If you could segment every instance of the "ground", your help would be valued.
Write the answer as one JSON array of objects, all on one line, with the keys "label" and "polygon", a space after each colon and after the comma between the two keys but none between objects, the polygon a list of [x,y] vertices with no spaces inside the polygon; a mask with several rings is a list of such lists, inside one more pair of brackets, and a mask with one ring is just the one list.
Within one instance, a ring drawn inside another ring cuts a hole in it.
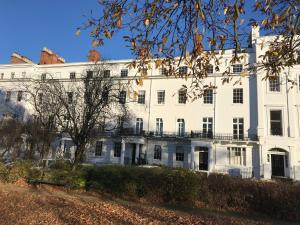
[{"label": "ground", "polygon": [[136,203],[113,198],[105,197],[96,193],[79,191],[72,191],[61,188],[44,185],[37,187],[30,186],[25,183],[20,182],[16,184],[6,184],[0,183],[0,224],[10,225],[11,224],[47,224],[56,225],[64,224],[81,225],[118,224],[219,224],[249,224],[253,225],[258,224],[289,224],[282,221],[277,221],[267,218],[255,215],[247,215],[230,212],[223,212],[205,209],[194,209],[160,206],[156,206],[145,203]]}]

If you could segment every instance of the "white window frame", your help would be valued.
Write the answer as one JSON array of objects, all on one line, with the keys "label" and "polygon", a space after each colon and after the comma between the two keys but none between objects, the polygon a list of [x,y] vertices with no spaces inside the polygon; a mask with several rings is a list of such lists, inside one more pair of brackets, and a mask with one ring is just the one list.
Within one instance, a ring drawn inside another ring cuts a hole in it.
[{"label": "white window frame", "polygon": [[206,134],[207,135],[213,135],[213,117],[203,117],[202,122],[202,132]]},{"label": "white window frame", "polygon": [[214,73],[214,66],[211,64],[210,64],[207,69],[207,74],[211,75],[212,74]]},{"label": "white window frame", "polygon": [[128,77],[128,69],[122,69],[121,72],[120,76],[123,77]]},{"label": "white window frame", "polygon": [[119,97],[119,101],[121,104],[125,104],[126,102],[126,91],[122,90],[121,92],[120,90]]},{"label": "white window frame", "polygon": [[95,157],[101,157],[103,154],[103,142],[101,141],[96,141],[95,150]]},{"label": "white window frame", "polygon": [[[276,76],[275,79],[269,78],[268,79],[268,92],[271,93],[281,93],[282,88],[281,85],[281,80],[279,76]],[[274,81],[274,82],[272,85],[271,82],[272,82]]]},{"label": "white window frame", "polygon": [[159,70],[159,74],[162,76],[167,76],[168,74],[168,72],[166,68],[165,67],[161,67]]},{"label": "white window frame", "polygon": [[72,92],[67,92],[67,98],[68,104],[72,104],[74,100],[74,93]]},{"label": "white window frame", "polygon": [[243,70],[243,65],[241,64],[233,64],[232,66],[232,70],[233,74],[241,73]]},{"label": "white window frame", "polygon": [[184,152],[184,147],[180,145],[181,146],[176,146],[175,153],[175,160],[180,162],[184,162],[185,155]]},{"label": "white window frame", "polygon": [[[244,138],[245,126],[245,122],[244,118],[240,117],[234,117],[233,120],[233,139],[236,140],[243,140]],[[242,129],[240,129],[241,127],[239,126],[242,126]]]},{"label": "white window frame", "polygon": [[208,90],[204,90],[203,97],[203,104],[208,105],[210,105],[214,103],[214,96],[213,89],[206,89]]},{"label": "white window frame", "polygon": [[186,97],[187,91],[185,90],[179,90],[178,93],[178,104],[186,104],[187,100],[187,95]]},{"label": "white window frame", "polygon": [[[275,109],[270,109],[269,112],[269,132],[270,136],[280,137],[284,136],[284,130],[283,115],[283,110],[281,109],[277,109],[273,108]],[[280,111],[281,113],[281,135],[276,135],[272,134],[271,129],[272,129],[271,124],[272,123],[271,116],[271,112],[273,111]]]},{"label": "white window frame", "polygon": [[228,163],[229,165],[242,166],[246,166],[247,164],[247,159],[246,148],[244,147],[227,147],[227,155]]},{"label": "white window frame", "polygon": [[[165,104],[165,90],[158,90],[157,93],[157,104],[161,105]],[[161,93],[161,97],[160,95]]]},{"label": "white window frame", "polygon": [[244,93],[243,88],[234,88],[233,91],[233,104],[243,104],[244,102]]},{"label": "white window frame", "polygon": [[188,72],[188,67],[186,66],[180,66],[178,69],[179,76],[180,75],[186,75]]},{"label": "white window frame", "polygon": [[177,121],[177,135],[180,136],[184,136],[185,134],[185,120],[182,118],[178,118]]},{"label": "white window frame", "polygon": [[155,145],[154,148],[154,152],[153,159],[156,160],[161,160],[162,158],[162,149],[161,145]]},{"label": "white window frame", "polygon": [[69,75],[70,80],[75,80],[76,78],[76,73],[74,72],[70,72]]},{"label": "white window frame", "polygon": [[6,91],[5,103],[6,102],[10,102],[11,101],[12,93],[11,91]]},{"label": "white window frame", "polygon": [[117,158],[121,157],[122,145],[122,143],[120,142],[114,142],[113,156]]},{"label": "white window frame", "polygon": [[143,118],[136,118],[136,127],[135,128],[136,134],[141,134],[143,131]]},{"label": "white window frame", "polygon": [[137,103],[140,104],[145,104],[145,99],[146,91],[144,90],[139,90],[138,92],[138,96]]},{"label": "white window frame", "polygon": [[155,134],[159,136],[163,135],[163,119],[161,118],[156,118],[156,133]]},{"label": "white window frame", "polygon": [[23,91],[18,91],[17,94],[17,101],[20,102],[22,101],[23,97]]},{"label": "white window frame", "polygon": [[107,70],[109,69],[103,71],[103,78],[110,78],[111,74],[111,70]]}]

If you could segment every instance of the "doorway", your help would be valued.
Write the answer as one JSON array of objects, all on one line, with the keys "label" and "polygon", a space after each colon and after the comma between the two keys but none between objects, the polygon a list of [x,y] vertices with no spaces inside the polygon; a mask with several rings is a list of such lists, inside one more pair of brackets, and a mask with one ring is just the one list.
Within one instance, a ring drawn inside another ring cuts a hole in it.
[{"label": "doorway", "polygon": [[136,144],[133,144],[132,153],[131,160],[131,164],[134,165],[136,164],[136,158],[135,160],[136,154]]},{"label": "doorway", "polygon": [[203,170],[207,171],[208,169],[208,147],[199,147],[199,170]]},{"label": "doorway", "polygon": [[272,172],[272,176],[283,176],[281,177],[285,176],[284,170],[285,168],[284,162],[284,158],[285,156],[283,155],[271,154],[271,164]]}]

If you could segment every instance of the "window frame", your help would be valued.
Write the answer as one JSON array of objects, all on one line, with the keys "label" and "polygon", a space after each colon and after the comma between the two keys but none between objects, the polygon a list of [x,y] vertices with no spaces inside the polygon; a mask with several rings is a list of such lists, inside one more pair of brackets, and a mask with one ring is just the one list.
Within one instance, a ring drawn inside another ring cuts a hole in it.
[{"label": "window frame", "polygon": [[111,70],[107,70],[109,69],[103,71],[103,78],[110,78],[111,74]]},{"label": "window frame", "polygon": [[178,91],[178,104],[182,104],[182,105],[186,104],[187,100],[187,96],[185,95],[187,95],[187,91],[186,90],[182,90],[182,89]]},{"label": "window frame", "polygon": [[244,102],[244,93],[243,88],[234,88],[233,91],[233,104],[243,104]]},{"label": "window frame", "polygon": [[122,143],[120,142],[114,142],[114,149],[113,154],[115,158],[120,158],[121,156],[122,147]]},{"label": "window frame", "polygon": [[[158,90],[157,93],[157,104],[161,105],[165,104],[165,90]],[[159,95],[162,94],[161,96]]]},{"label": "window frame", "polygon": [[180,75],[186,75],[188,72],[188,67],[186,66],[180,66],[178,69],[179,76]]},{"label": "window frame", "polygon": [[140,104],[145,104],[145,97],[146,91],[144,90],[139,90],[138,92],[138,96],[137,103]]},{"label": "window frame", "polygon": [[[279,76],[274,77],[276,78],[271,78],[271,80],[269,76],[268,80],[268,92],[271,93],[281,93],[281,81]],[[275,83],[270,83],[273,82]]]},{"label": "window frame", "polygon": [[203,96],[203,104],[210,105],[214,103],[214,96],[213,89],[206,89],[205,91],[204,89]]},{"label": "window frame", "polygon": [[164,126],[163,122],[163,119],[161,118],[156,118],[156,129],[155,133],[156,135],[161,136],[163,135],[163,124]]},{"label": "window frame", "polygon": [[23,91],[18,91],[17,94],[17,101],[20,102],[22,101],[23,97]]},{"label": "window frame", "polygon": [[243,64],[233,64],[232,67],[232,73],[235,74],[241,73],[243,70]]},{"label": "window frame", "polygon": [[103,153],[103,141],[96,141],[95,150],[95,157],[101,157]]},{"label": "window frame", "polygon": [[162,158],[162,149],[161,145],[156,145],[154,146],[154,150],[153,159],[156,160],[160,160],[161,162]]},{"label": "window frame", "polygon": [[6,91],[5,102],[10,102],[11,101],[12,91]]},{"label": "window frame", "polygon": [[176,146],[175,155],[175,160],[179,162],[184,162],[184,157],[185,159],[184,155],[185,157],[184,151],[184,147],[182,146]]},{"label": "window frame", "polygon": [[178,118],[177,121],[177,135],[180,136],[184,136],[185,134],[185,120],[182,118]]},{"label": "window frame", "polygon": [[244,128],[245,122],[243,117],[234,117],[233,120],[233,139],[236,140],[243,140],[244,138],[245,126]]},{"label": "window frame", "polygon": [[246,148],[244,147],[227,147],[227,157],[228,163],[229,165],[240,166],[246,166],[247,164],[247,157]]},{"label": "window frame", "polygon": [[126,104],[126,91],[122,90],[121,92],[120,90],[119,97],[119,103],[124,104]]},{"label": "window frame", "polygon": [[41,81],[46,81],[47,78],[47,74],[46,73],[42,73],[41,76]]},{"label": "window frame", "polygon": [[[128,77],[128,69],[121,69],[120,76],[121,77]],[[126,72],[126,73],[125,74],[125,72]]]},{"label": "window frame", "polygon": [[136,134],[142,134],[143,132],[143,118],[136,118],[136,122],[135,131]]},{"label": "window frame", "polygon": [[69,75],[70,80],[75,80],[76,78],[76,73],[74,72],[70,72]]},{"label": "window frame", "polygon": [[207,74],[211,75],[212,74],[214,73],[214,66],[211,64],[209,64],[207,70]]},{"label": "window frame", "polygon": [[68,104],[72,104],[74,100],[74,93],[72,92],[67,92],[67,98]]},{"label": "window frame", "polygon": [[212,137],[213,135],[213,117],[203,117],[202,120],[202,130],[203,134],[204,134],[208,137]]},{"label": "window frame", "polygon": [[[271,136],[284,136],[283,131],[283,111],[280,109],[270,109],[269,112],[270,119],[269,120],[269,124],[270,128],[269,131]],[[280,134],[274,134],[272,131],[272,123],[278,123],[278,121],[280,122]],[[272,112],[280,112],[280,120],[272,120]]]}]

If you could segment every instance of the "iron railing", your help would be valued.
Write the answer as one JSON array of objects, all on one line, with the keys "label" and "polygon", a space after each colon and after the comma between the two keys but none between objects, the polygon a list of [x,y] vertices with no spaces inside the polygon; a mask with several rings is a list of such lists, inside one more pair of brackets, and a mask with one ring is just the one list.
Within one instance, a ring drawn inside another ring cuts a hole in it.
[{"label": "iron railing", "polygon": [[131,136],[142,137],[163,138],[192,138],[213,140],[236,141],[257,141],[258,139],[257,135],[255,134],[251,134],[237,135],[226,133],[215,133],[199,131],[191,131],[190,133],[186,132],[182,133],[176,132],[159,132],[151,131],[147,132],[145,131],[137,132],[136,133],[134,129],[128,128],[129,129],[124,129],[113,132],[102,132],[104,131],[97,133],[101,136],[109,137],[112,136]]}]

